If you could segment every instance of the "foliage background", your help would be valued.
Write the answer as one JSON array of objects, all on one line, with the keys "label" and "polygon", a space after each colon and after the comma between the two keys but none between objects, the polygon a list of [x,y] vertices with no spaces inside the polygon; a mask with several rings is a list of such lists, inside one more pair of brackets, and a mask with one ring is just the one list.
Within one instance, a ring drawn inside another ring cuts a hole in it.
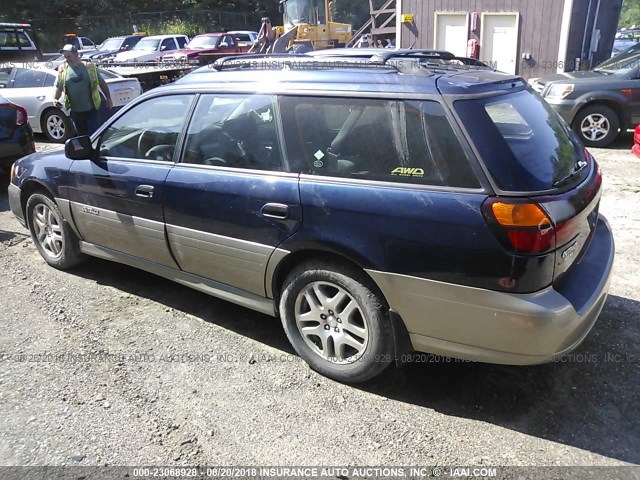
[{"label": "foliage background", "polygon": [[640,27],[640,0],[624,0],[619,23],[619,27],[625,27],[627,28],[633,25]]},{"label": "foliage background", "polygon": [[[44,52],[55,51],[61,47],[62,37],[65,33],[72,32],[88,37],[99,43],[108,37],[132,33],[133,25],[149,34],[179,33],[191,36],[199,33],[232,29],[259,30],[261,17],[268,16],[274,25],[281,24],[281,15],[278,10],[278,0],[91,0],[26,0],[22,1],[0,0],[2,4],[0,11],[0,21],[11,22],[30,22]],[[369,0],[333,0],[332,7],[336,21],[351,23],[356,30],[369,18]]]}]

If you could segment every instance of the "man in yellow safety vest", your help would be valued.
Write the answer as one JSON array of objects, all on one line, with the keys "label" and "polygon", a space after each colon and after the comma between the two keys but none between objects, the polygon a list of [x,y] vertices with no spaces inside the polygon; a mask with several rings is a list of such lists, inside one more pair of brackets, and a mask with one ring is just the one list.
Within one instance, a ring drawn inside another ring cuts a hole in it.
[{"label": "man in yellow safety vest", "polygon": [[81,61],[77,48],[73,45],[67,44],[60,51],[67,61],[59,70],[54,98],[56,105],[60,106],[59,99],[64,92],[65,98],[65,108],[71,111],[71,117],[78,135],[91,135],[99,127],[98,116],[98,111],[101,105],[101,98],[99,89],[101,89],[106,99],[108,108],[112,108],[112,102],[107,84],[101,76],[93,63]]}]

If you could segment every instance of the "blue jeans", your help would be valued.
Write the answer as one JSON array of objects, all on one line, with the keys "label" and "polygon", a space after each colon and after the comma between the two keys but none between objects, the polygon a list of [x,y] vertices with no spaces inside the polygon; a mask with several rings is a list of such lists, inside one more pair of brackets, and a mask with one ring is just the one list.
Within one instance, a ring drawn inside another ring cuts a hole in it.
[{"label": "blue jeans", "polygon": [[72,110],[70,113],[73,122],[78,136],[91,135],[97,130],[98,126],[98,111],[94,108],[89,111],[85,112],[76,112]]}]

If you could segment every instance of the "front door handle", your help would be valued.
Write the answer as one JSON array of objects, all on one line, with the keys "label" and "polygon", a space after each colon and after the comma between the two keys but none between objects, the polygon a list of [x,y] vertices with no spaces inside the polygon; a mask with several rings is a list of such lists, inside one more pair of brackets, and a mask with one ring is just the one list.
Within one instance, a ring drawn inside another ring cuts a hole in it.
[{"label": "front door handle", "polygon": [[264,217],[280,219],[287,219],[289,211],[289,207],[285,204],[273,203],[267,203],[261,208],[261,213]]},{"label": "front door handle", "polygon": [[153,196],[154,191],[154,187],[149,185],[140,185],[136,188],[135,192],[136,196],[144,198],[152,198]]}]

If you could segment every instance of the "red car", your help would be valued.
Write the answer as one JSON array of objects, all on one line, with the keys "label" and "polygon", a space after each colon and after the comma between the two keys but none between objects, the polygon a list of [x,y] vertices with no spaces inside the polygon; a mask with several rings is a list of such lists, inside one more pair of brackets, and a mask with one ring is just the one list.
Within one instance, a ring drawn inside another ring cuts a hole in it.
[{"label": "red car", "polygon": [[634,144],[632,148],[632,152],[637,156],[640,157],[640,125],[639,125],[635,127],[634,134]]},{"label": "red car", "polygon": [[174,51],[162,57],[162,61],[175,61],[198,60],[201,54],[221,53],[220,54],[240,52],[242,51],[233,35],[222,32],[216,33],[208,33],[195,36],[183,49]]}]

